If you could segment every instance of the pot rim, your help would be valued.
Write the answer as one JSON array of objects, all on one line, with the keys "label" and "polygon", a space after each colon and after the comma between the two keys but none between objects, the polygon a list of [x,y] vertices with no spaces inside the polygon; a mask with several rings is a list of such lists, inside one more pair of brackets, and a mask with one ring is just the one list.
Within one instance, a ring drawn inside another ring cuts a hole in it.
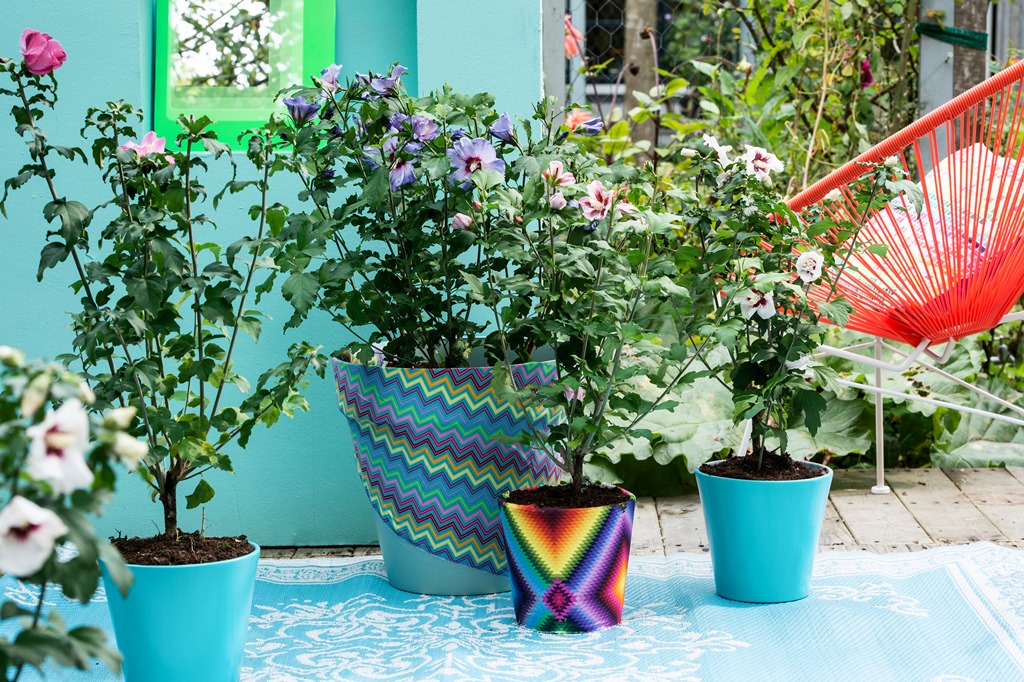
[{"label": "pot rim", "polygon": [[[216,566],[221,566],[235,562],[239,562],[250,559],[255,552],[258,561],[261,546],[249,539],[249,543],[254,547],[253,551],[234,558],[209,562],[169,565],[160,565],[136,564],[125,562],[125,566],[135,569],[139,568],[148,570],[153,569],[185,569],[193,567]],[[105,559],[99,558],[100,563],[106,563]]]},{"label": "pot rim", "polygon": [[[622,492],[628,496],[628,499],[623,502],[600,505],[593,507],[540,507],[535,504],[524,504],[509,502],[507,496],[514,490],[508,490],[502,493],[499,497],[499,506],[502,507],[506,505],[521,508],[540,508],[547,509],[568,510],[592,508],[600,508],[614,506],[621,504],[625,504],[631,501],[636,502],[636,495],[624,488],[617,485],[609,486]],[[534,486],[516,490],[534,490],[542,488],[550,488],[563,486],[568,484],[564,483],[560,483],[555,485]]]},{"label": "pot rim", "polygon": [[[792,480],[771,480],[743,479],[720,476],[714,476],[701,471],[699,466],[694,469],[694,473],[697,478],[701,478],[732,481],[738,484],[757,484],[788,485],[811,484],[816,481],[821,480],[830,480],[833,476],[833,470],[826,465],[814,462],[793,460],[798,464],[807,468],[816,469],[824,469],[827,473],[822,476],[817,476],[812,478]],[[716,466],[727,460],[717,460],[719,461],[704,462],[710,466]]]},{"label": "pot rim", "polygon": [[[388,364],[382,365],[376,364],[370,365],[359,362],[352,361],[337,357],[331,356],[331,361],[340,365],[363,367],[369,369],[389,369],[407,371],[423,371],[430,370],[434,371],[455,370],[491,370],[496,366],[492,365],[483,365],[460,367],[438,367],[434,366],[422,367],[412,367]],[[556,360],[532,360],[524,363],[514,363],[510,366],[514,368],[527,366],[527,367],[547,365],[554,365]]]}]

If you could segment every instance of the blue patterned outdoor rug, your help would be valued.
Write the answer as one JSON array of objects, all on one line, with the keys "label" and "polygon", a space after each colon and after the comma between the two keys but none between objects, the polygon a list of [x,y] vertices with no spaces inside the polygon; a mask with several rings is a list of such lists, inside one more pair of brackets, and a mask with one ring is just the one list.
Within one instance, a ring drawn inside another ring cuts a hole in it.
[{"label": "blue patterned outdoor rug", "polygon": [[[398,592],[388,585],[380,559],[275,560],[261,562],[242,680],[276,682],[318,680],[442,680],[446,681],[663,680],[877,680],[946,682],[1024,680],[1024,552],[985,543],[903,554],[829,553],[819,556],[810,597],[798,603],[750,606],[715,596],[708,556],[635,557],[631,559],[623,624],[598,633],[575,635],[537,633],[516,627],[508,594],[473,597],[429,597]],[[72,625],[90,621],[110,628],[102,593],[93,604],[81,608],[57,598],[51,602]],[[89,673],[51,674],[47,680],[113,680],[104,667]],[[6,577],[0,584],[7,597],[22,601],[29,596]]]}]

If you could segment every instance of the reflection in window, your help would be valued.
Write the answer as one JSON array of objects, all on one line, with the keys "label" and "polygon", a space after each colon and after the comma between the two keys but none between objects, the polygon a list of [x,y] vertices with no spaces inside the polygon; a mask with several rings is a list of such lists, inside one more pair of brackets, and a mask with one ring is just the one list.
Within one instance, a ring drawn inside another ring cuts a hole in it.
[{"label": "reflection in window", "polygon": [[304,82],[306,73],[316,73],[333,61],[335,36],[334,17],[334,0],[158,0],[158,15],[155,108],[155,128],[172,140],[177,134],[176,117],[182,113],[205,114],[219,123],[216,127],[222,140],[232,143],[239,132],[263,121],[276,107],[273,101],[279,91],[293,84]]},{"label": "reflection in window", "polygon": [[205,86],[210,87],[234,86],[241,88],[266,85],[269,77],[271,48],[280,48],[281,36],[273,30],[280,19],[280,12],[271,12],[271,0],[178,0],[172,19],[174,32],[177,39],[173,65],[177,87]]},{"label": "reflection in window", "polygon": [[169,104],[174,108],[230,108],[245,107],[273,96],[282,88],[302,81],[302,0],[174,0],[170,20],[174,45],[171,55],[171,81],[173,85]]}]

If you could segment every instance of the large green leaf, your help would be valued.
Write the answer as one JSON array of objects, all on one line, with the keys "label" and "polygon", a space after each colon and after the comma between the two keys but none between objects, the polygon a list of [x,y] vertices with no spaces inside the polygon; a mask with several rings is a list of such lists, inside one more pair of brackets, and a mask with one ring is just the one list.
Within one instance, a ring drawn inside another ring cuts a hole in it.
[{"label": "large green leaf", "polygon": [[[932,464],[938,467],[984,467],[993,465],[1024,466],[1024,431],[1018,425],[975,414],[946,412],[935,424],[936,434],[932,450]],[[1021,404],[1022,394],[1000,380],[989,386],[982,386],[997,396],[1014,404]],[[960,401],[969,406],[1017,416],[993,403],[984,401],[970,393],[970,400]]]},{"label": "large green leaf", "polygon": [[650,431],[652,438],[635,438],[631,443],[620,441],[607,451],[601,453],[614,464],[620,462],[625,455],[641,460],[653,457],[658,464],[668,464],[683,456],[690,472],[720,451],[737,447],[742,433],[732,422],[733,403],[731,393],[718,382],[707,378],[699,378],[691,385],[674,392],[670,399],[679,403],[674,409],[654,411],[637,424],[636,429]]},{"label": "large green leaf", "polygon": [[801,422],[786,430],[788,442],[787,449],[792,459],[802,459],[811,457],[821,452],[827,452],[838,456],[866,452],[873,442],[870,428],[871,416],[867,411],[867,404],[860,400],[843,401],[832,397],[828,402],[828,406],[820,416],[821,424],[814,437]]}]

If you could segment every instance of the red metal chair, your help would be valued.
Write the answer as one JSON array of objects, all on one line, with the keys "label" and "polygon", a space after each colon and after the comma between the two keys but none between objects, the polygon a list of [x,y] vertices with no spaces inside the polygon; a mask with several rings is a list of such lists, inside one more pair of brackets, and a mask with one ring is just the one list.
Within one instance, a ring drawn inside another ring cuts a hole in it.
[{"label": "red metal chair", "polygon": [[[837,287],[856,309],[847,327],[876,337],[874,342],[847,349],[825,348],[824,352],[874,366],[876,385],[842,382],[876,394],[877,483],[872,492],[890,492],[884,481],[884,452],[882,438],[882,397],[887,395],[918,400],[1024,425],[1021,418],[883,389],[882,370],[901,371],[916,362],[1024,417],[1024,409],[940,371],[924,358],[947,359],[957,340],[1024,317],[1024,313],[1009,314],[1024,292],[1024,62],[1019,62],[957,97],[857,157],[790,199],[789,206],[797,211],[816,204],[836,218],[862,222],[851,190],[874,165],[894,157],[917,183],[924,198],[919,209],[906,192],[869,217],[860,232],[859,243],[888,245],[886,256],[860,252],[842,274]],[[906,358],[902,363],[882,362],[882,349],[889,349]],[[882,339],[908,343],[914,351],[901,350]],[[824,300],[829,291],[819,287],[809,295]],[[866,348],[874,349],[874,358],[852,352]],[[946,342],[942,356],[929,347]]]}]

